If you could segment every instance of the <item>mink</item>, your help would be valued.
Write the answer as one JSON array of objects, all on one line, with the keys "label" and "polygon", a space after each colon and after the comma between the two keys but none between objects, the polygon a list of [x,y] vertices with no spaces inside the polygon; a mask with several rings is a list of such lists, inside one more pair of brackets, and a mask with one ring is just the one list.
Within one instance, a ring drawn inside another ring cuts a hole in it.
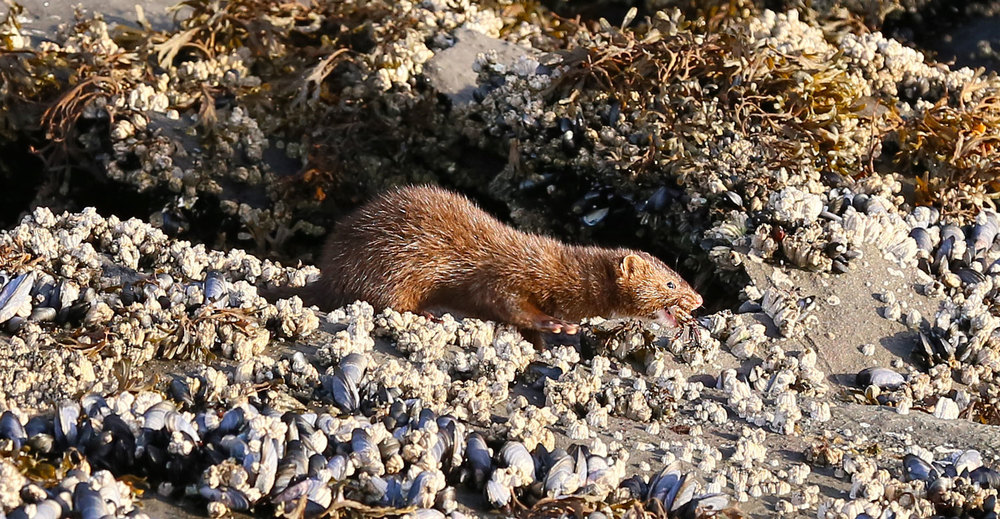
[{"label": "mink", "polygon": [[650,254],[637,250],[566,244],[550,237],[522,232],[504,224],[461,195],[433,186],[410,186],[388,190],[336,223],[324,246],[320,264],[321,278],[310,286],[276,290],[277,296],[299,295],[305,303],[328,311],[362,299],[379,311],[386,308],[417,313],[449,312],[459,316],[506,322],[528,331],[574,334],[578,329],[578,322],[585,317],[650,317],[671,325],[689,321],[692,311],[703,304],[702,297],[676,272]]}]

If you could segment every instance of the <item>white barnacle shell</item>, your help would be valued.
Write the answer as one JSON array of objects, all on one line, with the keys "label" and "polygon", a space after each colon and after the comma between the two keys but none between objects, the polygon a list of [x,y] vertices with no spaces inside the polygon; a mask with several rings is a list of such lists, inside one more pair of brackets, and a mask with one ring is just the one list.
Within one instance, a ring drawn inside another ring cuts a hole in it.
[{"label": "white barnacle shell", "polygon": [[794,187],[788,187],[780,191],[771,194],[768,201],[768,206],[776,221],[791,225],[799,225],[815,221],[823,209],[823,199],[818,195],[802,191]]}]

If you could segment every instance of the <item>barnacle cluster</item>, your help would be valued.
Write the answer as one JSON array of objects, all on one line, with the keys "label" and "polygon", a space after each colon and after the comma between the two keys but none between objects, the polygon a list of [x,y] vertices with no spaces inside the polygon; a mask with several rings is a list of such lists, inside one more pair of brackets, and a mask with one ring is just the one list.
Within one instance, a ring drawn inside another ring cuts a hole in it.
[{"label": "barnacle cluster", "polygon": [[[465,516],[489,508],[524,515],[711,517],[735,501],[761,516],[802,513],[827,517],[995,514],[997,480],[988,451],[940,451],[943,439],[893,436],[886,453],[862,423],[832,428],[844,406],[883,406],[891,416],[1000,424],[1000,219],[994,211],[998,115],[996,75],[946,65],[878,31],[892,2],[860,2],[769,10],[747,1],[673,6],[674,2],[581,2],[617,6],[621,19],[566,18],[563,2],[390,1],[289,3],[191,0],[176,29],[124,31],[99,18],[79,19],[50,41],[32,45],[13,6],[0,31],[0,141],[31,142],[45,163],[39,198],[19,223],[0,235],[0,514],[16,517],[134,515],[141,491],[204,503],[208,514]],[[580,342],[537,351],[507,324],[379,311],[361,301],[319,316],[296,298],[266,301],[256,287],[313,283],[318,269],[285,267],[260,257],[295,255],[333,219],[379,189],[408,181],[457,186],[508,209],[515,225],[581,241],[626,242],[674,259],[700,290],[711,279],[742,300],[706,297],[712,307],[682,331],[633,320],[588,320]],[[866,363],[848,389],[808,340],[834,305],[798,288],[789,272],[821,280],[865,270],[872,254],[884,255],[918,292],[873,290],[879,306],[878,318],[904,327],[914,356],[877,366],[881,344],[857,344]],[[470,32],[524,54],[513,60],[489,49],[469,64],[469,100],[440,96],[429,66]],[[141,197],[143,221],[42,196],[56,191],[80,195],[81,169]],[[746,282],[748,267],[769,263],[771,287]],[[847,493],[839,494],[819,478],[832,476]],[[935,303],[918,311],[917,295]],[[478,496],[463,502],[460,487]]]},{"label": "barnacle cluster", "polygon": [[14,228],[0,233],[2,293],[0,297],[0,317],[12,334],[3,338],[4,394],[12,406],[37,407],[52,399],[93,391],[105,393],[128,388],[144,364],[155,359],[200,359],[217,354],[243,361],[261,353],[272,337],[302,337],[317,329],[319,319],[296,299],[271,304],[258,294],[254,283],[267,280],[302,284],[316,276],[316,270],[286,268],[235,249],[228,252],[208,251],[203,246],[170,239],[162,231],[136,219],[104,218],[92,209],[58,215],[40,207]]}]

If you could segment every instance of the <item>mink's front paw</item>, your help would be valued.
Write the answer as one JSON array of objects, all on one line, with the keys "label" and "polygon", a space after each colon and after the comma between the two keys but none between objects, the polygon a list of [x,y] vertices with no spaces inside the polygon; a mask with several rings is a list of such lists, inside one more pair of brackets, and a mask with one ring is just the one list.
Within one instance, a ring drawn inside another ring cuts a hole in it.
[{"label": "mink's front paw", "polygon": [[567,322],[557,319],[550,319],[538,322],[536,327],[539,331],[557,334],[564,333],[568,335],[575,335],[579,330],[579,324]]}]

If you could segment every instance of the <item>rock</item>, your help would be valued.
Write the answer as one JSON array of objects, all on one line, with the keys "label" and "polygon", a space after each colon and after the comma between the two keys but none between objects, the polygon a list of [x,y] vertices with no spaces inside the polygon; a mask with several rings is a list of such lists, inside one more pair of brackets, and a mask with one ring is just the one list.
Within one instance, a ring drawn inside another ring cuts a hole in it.
[{"label": "rock", "polygon": [[437,53],[424,67],[424,74],[437,91],[448,97],[454,105],[465,105],[473,102],[473,93],[477,86],[477,74],[473,69],[473,64],[478,54],[492,50],[497,52],[499,62],[511,67],[519,57],[527,55],[536,55],[538,51],[493,38],[472,30],[461,28],[455,31],[455,45]]}]

